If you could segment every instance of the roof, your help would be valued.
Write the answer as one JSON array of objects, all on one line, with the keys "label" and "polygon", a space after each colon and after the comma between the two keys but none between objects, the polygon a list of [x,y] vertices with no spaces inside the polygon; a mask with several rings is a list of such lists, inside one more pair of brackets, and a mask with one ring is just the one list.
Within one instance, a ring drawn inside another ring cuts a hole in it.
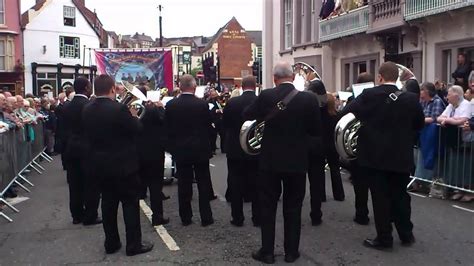
[{"label": "roof", "polygon": [[145,33],[139,34],[137,31],[133,37],[133,39],[140,41],[144,41],[153,42],[155,41],[149,36],[144,34]]},{"label": "roof", "polygon": [[21,25],[23,29],[29,22],[29,17],[28,13],[30,9],[37,11],[41,9],[46,2],[46,0],[39,0],[41,1],[37,1],[36,4],[29,9],[24,12],[21,16]]},{"label": "roof", "polygon": [[253,41],[257,46],[262,46],[262,31],[246,31],[246,32],[248,35]]},{"label": "roof", "polygon": [[222,34],[224,30],[225,29],[227,28],[230,23],[230,22],[235,21],[240,25],[240,24],[235,17],[232,17],[226,24],[217,31],[215,35],[213,35],[203,50],[203,53],[211,49],[214,43],[219,39]]}]

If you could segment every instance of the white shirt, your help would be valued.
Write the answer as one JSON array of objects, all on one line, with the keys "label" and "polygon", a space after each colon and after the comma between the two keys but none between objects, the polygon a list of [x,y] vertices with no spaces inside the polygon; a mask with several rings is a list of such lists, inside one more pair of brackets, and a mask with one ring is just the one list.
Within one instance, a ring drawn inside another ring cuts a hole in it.
[{"label": "white shirt", "polygon": [[442,116],[458,118],[471,118],[472,112],[472,108],[470,102],[464,99],[457,108],[453,108],[453,104],[449,104],[441,115]]}]

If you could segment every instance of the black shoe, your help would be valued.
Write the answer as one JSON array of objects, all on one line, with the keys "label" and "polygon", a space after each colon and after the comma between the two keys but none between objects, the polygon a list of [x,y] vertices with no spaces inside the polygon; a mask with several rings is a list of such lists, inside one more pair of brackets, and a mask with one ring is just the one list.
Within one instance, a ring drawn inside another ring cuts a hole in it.
[{"label": "black shoe", "polygon": [[401,239],[401,245],[407,247],[409,247],[413,245],[416,241],[416,240],[413,234],[411,234],[411,236],[405,239]]},{"label": "black shoe", "polygon": [[214,196],[211,196],[210,200],[213,201],[211,200],[216,200],[217,199],[217,195],[212,195]]},{"label": "black shoe", "polygon": [[83,221],[83,225],[85,226],[94,225],[100,224],[102,223],[102,219],[100,218],[96,218],[95,220],[91,221]]},{"label": "black shoe", "polygon": [[365,241],[364,239],[363,245],[367,247],[379,250],[385,250],[390,249],[393,247],[393,243],[385,243],[381,242],[377,239],[366,239]]},{"label": "black shoe", "polygon": [[322,224],[322,219],[316,219],[318,220],[314,219],[312,221],[312,226],[318,226]]},{"label": "black shoe", "polygon": [[205,220],[201,222],[201,225],[204,227],[214,224],[214,219],[211,218],[210,220]]},{"label": "black shoe", "polygon": [[162,199],[163,201],[166,200],[170,199],[170,196],[165,196],[167,195],[162,194]]},{"label": "black shoe", "polygon": [[294,262],[300,257],[300,253],[298,252],[294,254],[285,254],[285,262],[289,263],[293,263]]},{"label": "black shoe", "polygon": [[170,220],[168,219],[170,218],[158,218],[156,219],[152,219],[152,224],[153,226],[162,225],[168,224]]},{"label": "black shoe", "polygon": [[260,227],[261,225],[260,221],[257,219],[252,218],[253,226],[256,227]]},{"label": "black shoe", "polygon": [[243,225],[243,220],[240,221],[236,220],[231,220],[230,223],[235,226],[240,227],[244,226]]},{"label": "black shoe", "polygon": [[252,253],[252,258],[255,260],[262,262],[266,264],[274,264],[275,262],[275,258],[273,254],[264,254],[260,251],[262,250],[258,250],[258,251]]},{"label": "black shoe", "polygon": [[127,250],[126,253],[127,256],[132,256],[149,252],[150,251],[153,249],[153,244],[148,242],[143,241],[140,248],[139,248],[135,250]]},{"label": "black shoe", "polygon": [[368,217],[364,218],[358,217],[357,216],[352,220],[356,223],[362,225],[368,225],[370,220],[369,219]]},{"label": "black shoe", "polygon": [[77,224],[78,224],[82,223],[82,219],[76,218],[74,218],[72,223],[76,225]]},{"label": "black shoe", "polygon": [[118,244],[113,247],[105,247],[106,254],[113,254],[120,250],[122,246],[123,245],[119,242]]},{"label": "black shoe", "polygon": [[184,226],[188,226],[192,224],[192,220],[182,220],[182,225]]}]

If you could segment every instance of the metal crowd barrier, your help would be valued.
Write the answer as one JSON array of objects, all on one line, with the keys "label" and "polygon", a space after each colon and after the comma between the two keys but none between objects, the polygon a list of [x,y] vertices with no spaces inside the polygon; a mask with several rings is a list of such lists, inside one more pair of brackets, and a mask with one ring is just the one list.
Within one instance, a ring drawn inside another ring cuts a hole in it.
[{"label": "metal crowd barrier", "polygon": [[[8,131],[0,134],[0,202],[15,212],[20,212],[17,208],[13,207],[10,203],[3,198],[6,191],[14,184],[28,192],[31,191],[24,185],[35,186],[25,177],[25,173],[31,169],[40,174],[46,169],[39,164],[40,158],[51,163],[53,159],[45,153],[44,131],[43,124],[40,120],[37,125],[28,125],[21,129]],[[12,223],[13,220],[0,210],[0,216]]]},{"label": "metal crowd barrier", "polygon": [[[408,186],[409,188],[413,182],[418,180],[445,187],[470,193],[474,193],[474,131],[464,131],[461,127],[453,126],[444,127],[437,125],[437,139],[431,144],[437,145],[435,163],[431,177],[420,177],[413,176],[411,181]],[[421,147],[418,152],[421,152]]]}]

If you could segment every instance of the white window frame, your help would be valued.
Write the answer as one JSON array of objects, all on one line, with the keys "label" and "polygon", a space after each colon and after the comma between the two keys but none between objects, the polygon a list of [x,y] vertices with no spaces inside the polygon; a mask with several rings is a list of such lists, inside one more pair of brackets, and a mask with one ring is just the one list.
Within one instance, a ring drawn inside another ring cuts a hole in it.
[{"label": "white window frame", "polygon": [[66,25],[64,26],[75,27],[76,25],[76,8],[71,6],[63,6],[63,17],[64,19],[68,18],[69,19],[73,19],[74,21],[73,25]]},{"label": "white window frame", "polygon": [[15,47],[14,40],[13,38],[9,36],[4,36],[6,37],[0,37],[0,42],[3,43],[4,47],[3,54],[0,55],[1,60],[3,60],[3,69],[0,69],[0,72],[11,71],[13,71],[15,63]]},{"label": "white window frame", "polygon": [[[65,36],[59,36],[59,48],[60,58],[79,59],[80,59],[80,39],[79,37]],[[73,38],[73,44],[66,44],[65,42],[65,38]]]},{"label": "white window frame", "polygon": [[3,54],[0,54],[0,61],[3,61],[3,68],[0,67],[0,71],[6,71],[7,69],[7,58],[6,53],[7,47],[7,41],[4,39],[0,39],[0,45],[3,45]]},{"label": "white window frame", "polygon": [[3,9],[0,9],[0,17],[4,18],[3,19],[3,24],[0,19],[0,25],[6,25],[5,8],[6,10],[5,1],[6,0],[0,0],[1,4],[2,2]]},{"label": "white window frame", "polygon": [[284,0],[284,48],[289,50],[292,46],[293,42],[293,0]]}]

